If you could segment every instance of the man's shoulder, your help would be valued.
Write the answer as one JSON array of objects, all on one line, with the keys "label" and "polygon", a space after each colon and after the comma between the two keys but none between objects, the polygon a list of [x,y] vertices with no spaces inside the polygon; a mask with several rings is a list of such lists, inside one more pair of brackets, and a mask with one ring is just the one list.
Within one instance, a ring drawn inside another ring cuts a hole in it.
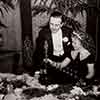
[{"label": "man's shoulder", "polygon": [[39,31],[42,33],[49,32],[51,30],[48,28],[43,28]]},{"label": "man's shoulder", "polygon": [[39,37],[45,39],[47,39],[49,37],[50,33],[50,29],[48,28],[42,28],[39,32]]}]

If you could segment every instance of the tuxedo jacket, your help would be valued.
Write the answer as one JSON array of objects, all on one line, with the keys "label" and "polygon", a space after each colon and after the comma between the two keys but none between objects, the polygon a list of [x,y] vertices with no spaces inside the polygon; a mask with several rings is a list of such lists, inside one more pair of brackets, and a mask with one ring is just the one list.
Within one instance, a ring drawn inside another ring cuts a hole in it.
[{"label": "tuxedo jacket", "polygon": [[[72,45],[72,41],[71,37],[72,31],[73,33],[72,29],[71,29],[67,27],[62,27],[62,40],[64,52],[63,56],[57,57],[53,55],[53,43],[50,29],[46,27],[47,28],[42,28],[44,29],[40,30],[38,38],[36,40],[36,49],[34,54],[35,56],[34,55],[35,65],[38,66],[36,65],[41,66],[42,63],[44,58],[45,58],[45,46],[44,48],[45,44],[45,41],[47,41],[48,47],[47,52],[48,50],[47,54],[49,59],[50,58],[52,60],[54,60],[60,62],[62,61],[67,57],[71,59],[72,59],[71,56],[71,50],[73,49]],[[67,42],[66,39],[65,38],[67,38]]]}]

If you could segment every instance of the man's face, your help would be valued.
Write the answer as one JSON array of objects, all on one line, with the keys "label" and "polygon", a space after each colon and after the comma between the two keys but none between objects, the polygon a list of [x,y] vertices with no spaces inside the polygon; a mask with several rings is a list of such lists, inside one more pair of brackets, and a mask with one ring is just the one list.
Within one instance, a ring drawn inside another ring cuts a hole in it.
[{"label": "man's face", "polygon": [[50,24],[50,29],[52,33],[55,33],[59,31],[60,28],[61,30],[62,25],[62,21],[61,17],[51,17],[50,19],[49,26]]}]

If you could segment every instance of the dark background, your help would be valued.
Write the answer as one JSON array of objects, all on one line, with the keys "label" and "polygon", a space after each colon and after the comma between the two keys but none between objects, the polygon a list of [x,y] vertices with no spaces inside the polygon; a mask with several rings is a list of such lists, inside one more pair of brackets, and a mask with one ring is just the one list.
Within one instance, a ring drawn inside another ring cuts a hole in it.
[{"label": "dark background", "polygon": [[88,0],[89,7],[87,21],[87,33],[90,33],[92,36],[94,40],[96,47],[96,63],[95,67],[96,71],[96,77],[100,79],[99,75],[100,77],[100,65],[99,67],[100,63],[100,51],[99,53],[100,49],[100,43],[99,45],[100,41],[100,37],[99,39],[100,35],[100,0]]}]

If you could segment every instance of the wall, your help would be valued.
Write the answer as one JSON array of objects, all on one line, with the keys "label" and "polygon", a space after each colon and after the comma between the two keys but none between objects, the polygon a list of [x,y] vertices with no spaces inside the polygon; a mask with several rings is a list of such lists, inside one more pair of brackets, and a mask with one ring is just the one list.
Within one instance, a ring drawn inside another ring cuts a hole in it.
[{"label": "wall", "polygon": [[0,32],[3,36],[4,40],[4,44],[2,48],[3,49],[8,50],[6,49],[11,50],[17,50],[15,49],[20,50],[21,48],[21,25],[20,16],[20,12],[19,5],[17,5],[15,10],[12,10],[10,9],[9,13],[6,13],[4,10],[4,17],[1,16],[2,22],[6,24],[8,28],[2,28],[1,27]]},{"label": "wall", "polygon": [[[0,34],[4,35],[3,36],[4,42],[2,47],[0,47],[0,50],[16,50],[20,51],[22,48],[21,43],[22,45],[21,36],[21,27],[20,12],[19,5],[16,5],[16,6],[15,10],[12,10],[10,9],[9,13],[8,13],[3,10],[4,14],[4,18],[3,16],[0,16],[0,18],[2,21],[7,27],[8,28],[0,28]],[[15,61],[17,58],[14,58],[14,54],[16,53],[12,52],[9,53],[7,52],[4,53],[0,52],[0,72],[11,72],[18,67],[17,64],[17,60],[15,63]],[[19,64],[22,64],[22,60],[20,55],[20,58],[17,59],[19,59]],[[21,52],[19,53],[21,54]]]}]

